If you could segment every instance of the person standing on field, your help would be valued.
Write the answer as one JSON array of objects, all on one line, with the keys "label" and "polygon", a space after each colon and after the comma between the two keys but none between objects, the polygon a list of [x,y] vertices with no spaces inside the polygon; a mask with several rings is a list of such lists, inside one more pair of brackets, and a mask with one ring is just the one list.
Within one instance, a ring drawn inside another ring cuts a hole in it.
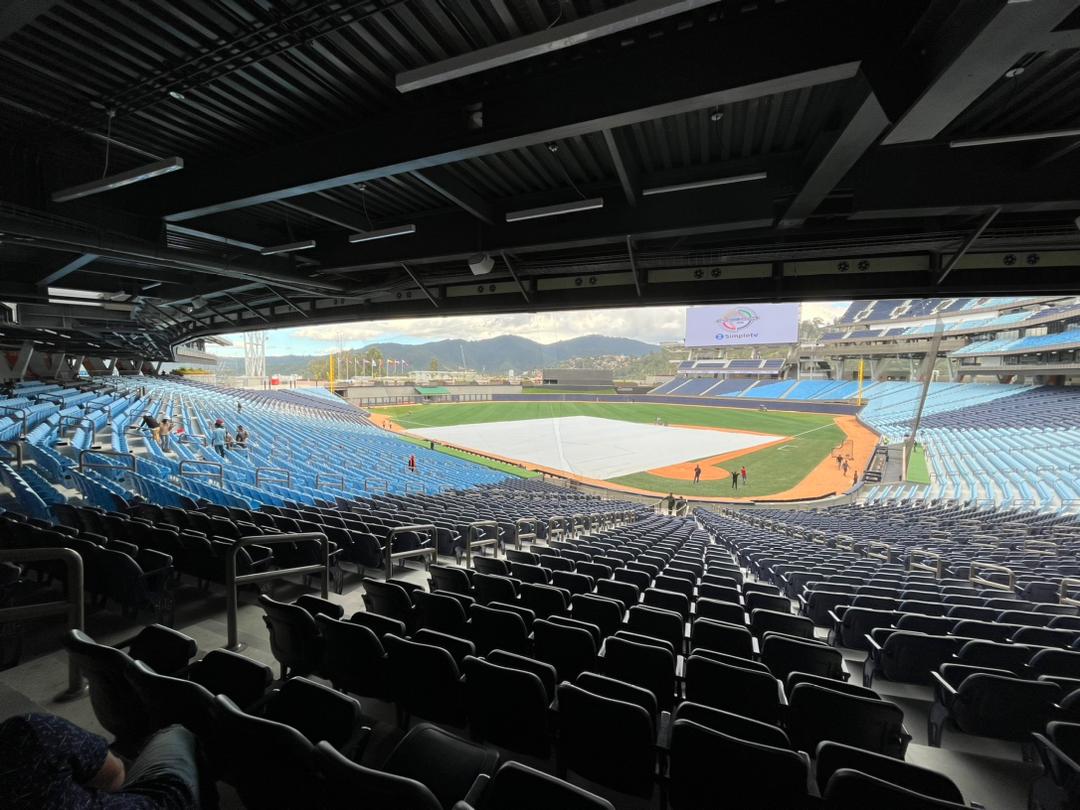
[{"label": "person standing on field", "polygon": [[693,483],[698,484],[700,480],[702,470],[701,469],[700,465],[696,465],[694,469],[694,474]]},{"label": "person standing on field", "polygon": [[747,481],[747,470],[744,464],[741,468],[741,476],[743,485],[745,486]]},{"label": "person standing on field", "polygon": [[731,476],[732,474],[732,488],[737,490],[739,481],[739,472],[737,469],[732,471]]}]

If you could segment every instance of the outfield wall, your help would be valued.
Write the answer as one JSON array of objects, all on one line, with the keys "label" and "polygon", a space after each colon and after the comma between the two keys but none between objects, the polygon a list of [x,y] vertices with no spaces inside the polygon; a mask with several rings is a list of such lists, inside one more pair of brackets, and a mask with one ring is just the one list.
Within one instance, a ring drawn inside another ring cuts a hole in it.
[{"label": "outfield wall", "polygon": [[856,415],[862,407],[845,401],[769,400],[736,397],[732,398],[661,396],[641,396],[558,394],[492,394],[491,402],[525,402],[529,401],[634,403],[639,404],[683,405],[748,409],[758,409],[763,405],[771,411],[830,414],[835,415]]}]

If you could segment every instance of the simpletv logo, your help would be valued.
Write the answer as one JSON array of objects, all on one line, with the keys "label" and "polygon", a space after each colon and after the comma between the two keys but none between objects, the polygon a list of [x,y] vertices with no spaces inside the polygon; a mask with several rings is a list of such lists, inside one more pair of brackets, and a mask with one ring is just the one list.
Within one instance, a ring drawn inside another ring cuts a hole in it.
[{"label": "simpletv logo", "polygon": [[723,331],[715,335],[715,339],[719,341],[727,339],[749,339],[757,337],[756,333],[749,334],[745,333],[760,317],[749,307],[735,307],[723,313],[716,323]]}]

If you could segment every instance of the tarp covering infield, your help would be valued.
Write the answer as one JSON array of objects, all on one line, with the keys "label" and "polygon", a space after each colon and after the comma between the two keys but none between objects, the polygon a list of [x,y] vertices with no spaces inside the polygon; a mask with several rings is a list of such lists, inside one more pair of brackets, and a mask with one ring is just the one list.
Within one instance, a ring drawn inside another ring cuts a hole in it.
[{"label": "tarp covering infield", "polygon": [[664,426],[584,416],[510,421],[409,429],[412,434],[484,453],[517,460],[594,479],[608,479],[641,471],[758,447],[779,440],[781,436],[709,429]]}]

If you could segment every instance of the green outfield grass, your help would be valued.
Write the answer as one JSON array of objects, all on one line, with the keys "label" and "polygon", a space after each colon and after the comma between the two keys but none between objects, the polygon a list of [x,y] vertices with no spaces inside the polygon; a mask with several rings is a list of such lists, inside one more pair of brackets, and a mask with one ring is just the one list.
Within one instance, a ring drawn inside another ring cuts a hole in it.
[{"label": "green outfield grass", "polygon": [[906,480],[912,483],[923,484],[931,484],[930,473],[925,455],[924,449],[921,445],[917,445],[913,450],[910,456],[907,467],[907,476]]},{"label": "green outfield grass", "polygon": [[484,402],[478,403],[416,405],[373,409],[376,413],[389,416],[405,429],[574,416],[579,415],[653,424],[659,416],[667,424],[751,431],[793,437],[790,441],[740,456],[729,463],[726,468],[746,466],[748,471],[747,486],[736,493],[731,489],[730,478],[694,484],[649,474],[649,459],[643,459],[642,472],[611,479],[613,483],[654,491],[689,495],[757,497],[779,493],[796,485],[843,440],[844,434],[829,415],[740,409],[636,403],[545,402]]}]

